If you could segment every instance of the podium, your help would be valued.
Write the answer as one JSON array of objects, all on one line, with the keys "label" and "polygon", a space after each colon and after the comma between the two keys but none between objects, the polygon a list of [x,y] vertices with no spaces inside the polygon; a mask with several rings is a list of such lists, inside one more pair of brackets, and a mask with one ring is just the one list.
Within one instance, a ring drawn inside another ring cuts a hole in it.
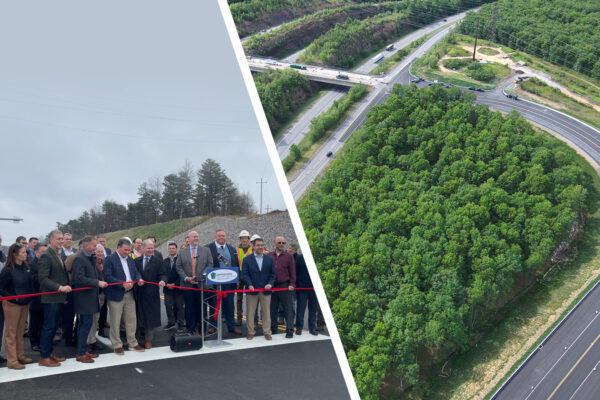
[{"label": "podium", "polygon": [[[234,284],[239,282],[239,268],[231,267],[223,267],[219,268],[208,268],[206,271],[206,285],[216,285],[218,293],[222,291],[222,285],[227,284]],[[218,313],[218,316],[215,324],[211,323],[214,313],[214,309],[209,304],[208,311],[209,309],[208,325],[212,327],[216,330],[217,337],[217,341],[204,341],[205,336],[204,333],[204,322],[201,324],[202,328],[201,336],[202,335],[203,346],[211,348],[219,347],[232,346],[230,342],[223,341],[222,336],[222,313],[223,305],[221,301]],[[201,300],[204,308],[204,290],[201,293]],[[227,295],[234,295],[231,293]]]}]

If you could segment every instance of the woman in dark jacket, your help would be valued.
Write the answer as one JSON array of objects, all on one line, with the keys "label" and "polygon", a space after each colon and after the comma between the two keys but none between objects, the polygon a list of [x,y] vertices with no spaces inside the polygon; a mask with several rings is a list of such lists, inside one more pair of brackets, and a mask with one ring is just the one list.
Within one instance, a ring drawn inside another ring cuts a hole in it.
[{"label": "woman in dark jacket", "polygon": [[[11,369],[24,369],[25,365],[34,362],[31,358],[25,357],[23,338],[31,297],[27,297],[19,299],[3,301],[2,305],[5,316],[5,348],[7,359],[7,366]],[[33,277],[30,272],[26,263],[27,253],[26,246],[21,244],[15,243],[9,248],[6,263],[0,274],[0,297],[30,294],[34,293],[34,286]]]}]

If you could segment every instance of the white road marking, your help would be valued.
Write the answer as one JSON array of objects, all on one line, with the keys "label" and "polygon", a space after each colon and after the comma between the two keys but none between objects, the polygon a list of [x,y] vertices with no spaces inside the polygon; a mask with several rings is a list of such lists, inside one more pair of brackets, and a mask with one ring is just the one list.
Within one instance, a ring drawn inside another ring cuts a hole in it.
[{"label": "white road marking", "polygon": [[323,335],[316,336],[310,335],[294,335],[294,339],[286,339],[284,334],[273,335],[271,341],[265,340],[263,336],[256,336],[252,341],[245,338],[225,339],[231,346],[213,347],[205,347],[197,351],[191,351],[178,353],[171,351],[169,346],[157,347],[144,352],[126,351],[124,355],[120,356],[114,353],[102,354],[92,363],[81,363],[70,357],[58,367],[51,368],[40,366],[36,363],[27,365],[24,370],[12,370],[5,367],[0,368],[0,383],[2,383],[35,378],[96,369],[165,359],[233,351],[280,345],[292,344],[305,342],[331,340],[329,336]]}]

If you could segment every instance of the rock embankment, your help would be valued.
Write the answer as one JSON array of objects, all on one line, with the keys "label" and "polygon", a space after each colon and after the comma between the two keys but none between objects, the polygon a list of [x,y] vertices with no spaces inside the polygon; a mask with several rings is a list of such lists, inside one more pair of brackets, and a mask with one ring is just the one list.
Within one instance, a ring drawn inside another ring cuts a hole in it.
[{"label": "rock embankment", "polygon": [[[287,244],[293,243],[297,243],[297,238],[287,211],[276,211],[268,214],[251,217],[229,216],[220,216],[211,218],[190,230],[198,231],[201,245],[207,244],[213,241],[216,230],[221,229],[225,230],[227,237],[227,242],[236,248],[239,244],[238,236],[241,230],[248,230],[251,235],[258,234],[264,239],[266,247],[269,251],[273,250],[276,236],[285,236]],[[169,241],[175,241],[179,247],[184,243],[188,232],[184,232],[170,239]],[[167,242],[160,244],[157,248],[165,257],[167,253]]]}]

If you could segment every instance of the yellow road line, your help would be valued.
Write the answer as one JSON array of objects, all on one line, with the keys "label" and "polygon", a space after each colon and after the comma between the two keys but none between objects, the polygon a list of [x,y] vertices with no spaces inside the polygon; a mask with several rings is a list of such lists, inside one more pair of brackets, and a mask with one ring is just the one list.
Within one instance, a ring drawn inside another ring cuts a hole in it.
[{"label": "yellow road line", "polygon": [[550,400],[555,394],[572,372],[593,346],[600,338],[600,333],[595,339],[588,347],[569,371],[560,382],[558,385],[550,395],[546,400]]}]

